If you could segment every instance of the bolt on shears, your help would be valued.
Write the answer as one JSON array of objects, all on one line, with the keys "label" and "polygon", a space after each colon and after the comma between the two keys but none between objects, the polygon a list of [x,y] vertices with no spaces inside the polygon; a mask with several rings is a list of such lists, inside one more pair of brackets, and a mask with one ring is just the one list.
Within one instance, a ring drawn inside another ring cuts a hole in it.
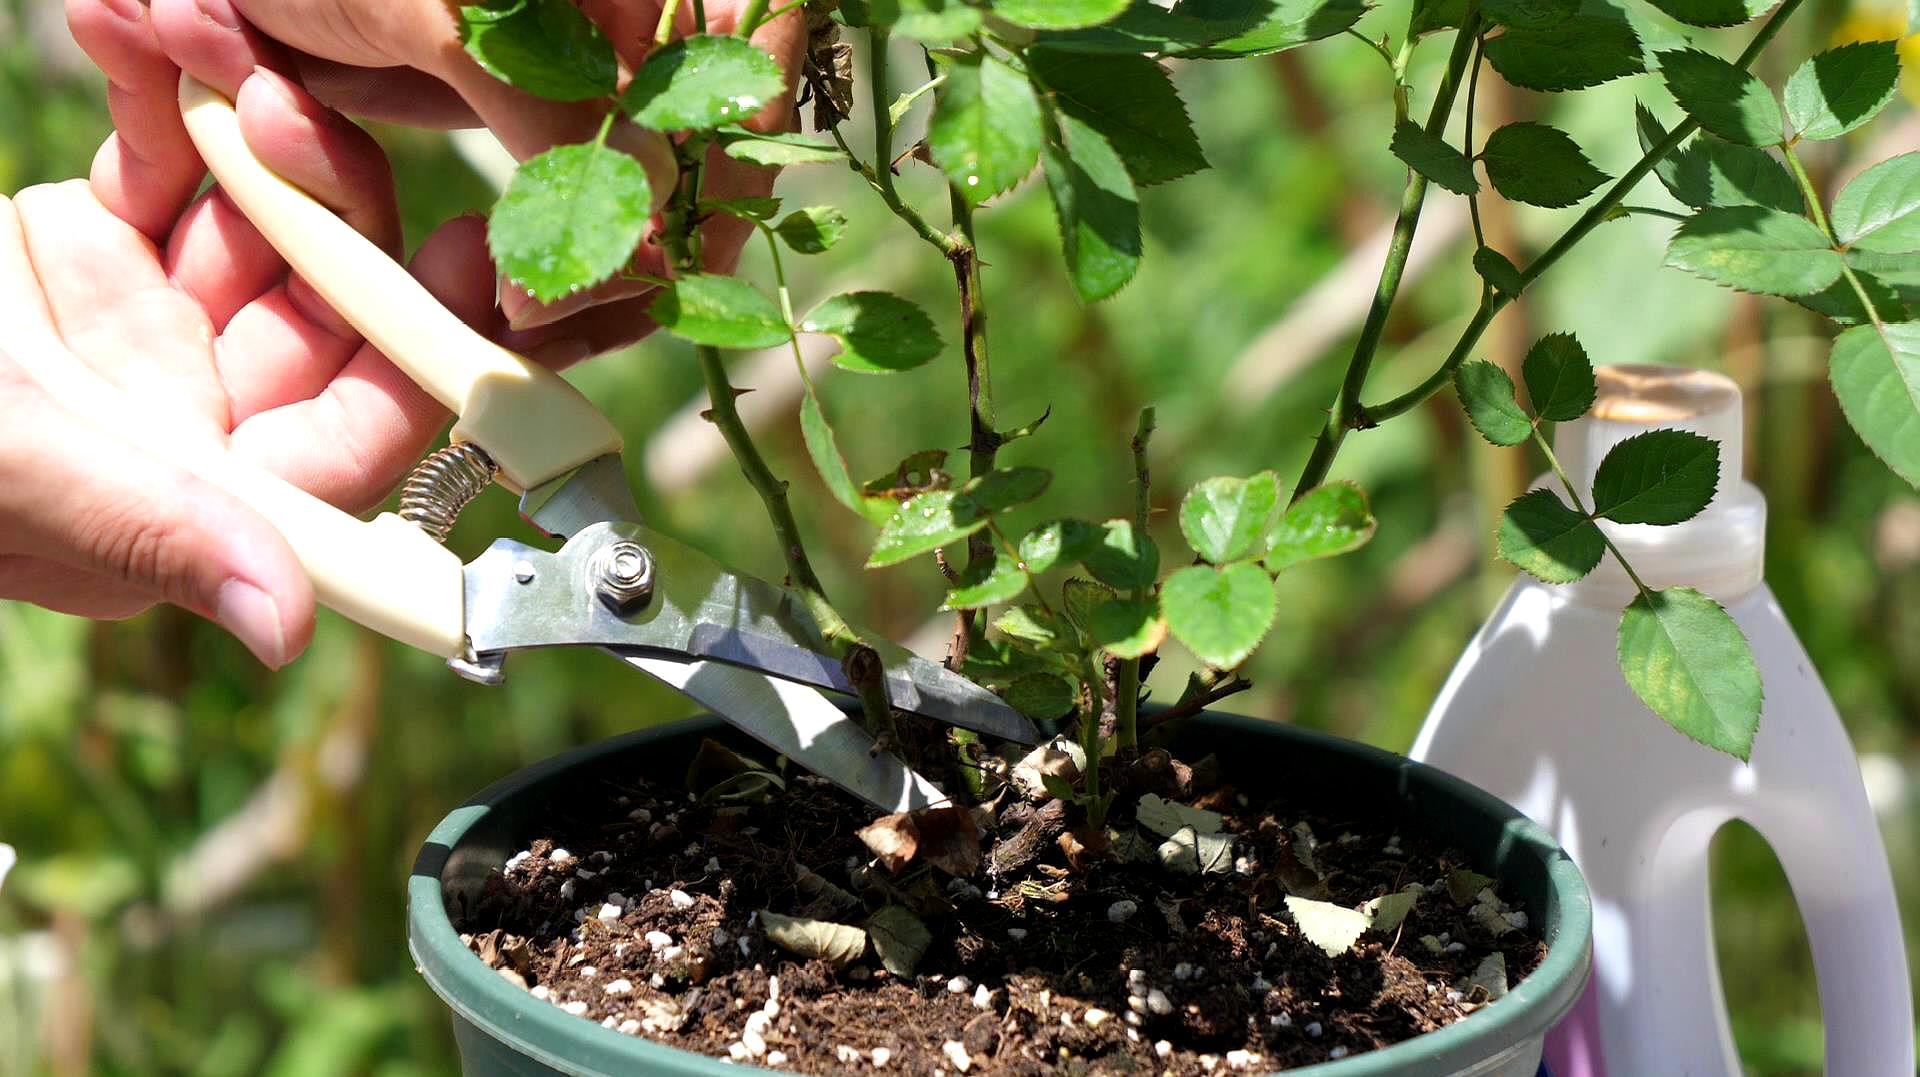
[{"label": "bolt on shears", "polygon": [[[401,512],[361,521],[265,472],[177,437],[53,343],[24,364],[39,383],[77,411],[111,423],[150,450],[249,503],[283,534],[312,580],[321,603],[372,630],[444,658],[455,671],[482,684],[500,683],[508,654],[523,649],[571,646],[599,647],[685,695],[776,751],[886,811],[906,810],[944,800],[946,795],[877,743],[820,690],[852,693],[843,661],[856,644],[827,635],[798,596],[775,584],[732,572],[706,554],[644,526],[626,476],[620,434],[589,400],[561,377],[473,331],[437,301],[397,263],[325,207],[262,165],[246,144],[232,103],[188,74],[181,79],[180,104],[188,131],[213,177],[274,248],[362,335],[456,416],[448,446],[430,455],[402,485]],[[897,646],[875,641],[887,695],[896,709],[1011,741],[1034,743],[1040,734],[1029,720],[975,683]],[[521,515],[540,532],[563,541],[556,551],[502,537],[466,565],[441,542],[461,508],[496,481],[521,495]]]}]

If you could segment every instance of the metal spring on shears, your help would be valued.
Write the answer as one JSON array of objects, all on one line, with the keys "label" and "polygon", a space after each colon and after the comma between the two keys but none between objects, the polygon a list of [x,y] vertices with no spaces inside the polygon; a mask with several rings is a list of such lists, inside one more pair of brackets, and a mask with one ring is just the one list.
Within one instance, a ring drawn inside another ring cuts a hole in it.
[{"label": "metal spring on shears", "polygon": [[427,456],[409,474],[401,487],[398,514],[442,543],[462,511],[490,486],[499,468],[483,450],[469,443],[453,443]]}]

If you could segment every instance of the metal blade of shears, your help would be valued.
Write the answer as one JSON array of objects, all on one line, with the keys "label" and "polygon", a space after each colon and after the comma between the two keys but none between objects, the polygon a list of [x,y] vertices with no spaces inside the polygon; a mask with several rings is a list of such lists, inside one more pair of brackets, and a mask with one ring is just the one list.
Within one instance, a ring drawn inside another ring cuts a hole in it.
[{"label": "metal blade of shears", "polygon": [[628,654],[609,648],[609,652],[690,698],[769,747],[882,810],[892,812],[920,809],[946,800],[945,795],[890,753],[879,751],[872,737],[817,691],[804,686],[721,663],[676,660]]}]

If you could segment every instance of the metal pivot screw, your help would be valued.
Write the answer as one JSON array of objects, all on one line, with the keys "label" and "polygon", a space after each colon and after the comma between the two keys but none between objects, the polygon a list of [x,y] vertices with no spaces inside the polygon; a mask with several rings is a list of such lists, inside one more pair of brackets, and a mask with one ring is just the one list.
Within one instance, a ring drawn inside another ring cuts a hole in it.
[{"label": "metal pivot screw", "polygon": [[653,585],[653,558],[646,548],[631,540],[618,540],[607,545],[597,552],[591,565],[597,594],[615,613],[627,613],[644,605],[650,596]]}]

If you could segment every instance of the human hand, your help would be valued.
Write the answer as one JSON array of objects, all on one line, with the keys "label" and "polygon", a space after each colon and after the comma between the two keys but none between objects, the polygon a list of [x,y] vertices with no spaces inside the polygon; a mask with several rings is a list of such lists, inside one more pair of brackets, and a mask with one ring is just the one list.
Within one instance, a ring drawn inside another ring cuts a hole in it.
[{"label": "human hand", "polygon": [[[108,75],[117,132],[101,147],[89,180],[37,186],[0,201],[0,450],[0,595],[96,618],[127,616],[163,599],[219,621],[271,667],[301,652],[311,633],[315,596],[296,558],[277,531],[244,504],[62,408],[28,375],[22,360],[63,348],[185,437],[213,446],[352,511],[364,509],[383,496],[446,421],[440,407],[339,318],[283,261],[218,189],[195,197],[204,169],[180,119],[176,99],[179,71],[161,50],[145,7],[122,0],[71,0],[68,15],[76,38]],[[244,133],[263,162],[331,207],[387,251],[398,253],[401,233],[386,160],[371,138],[279,75],[248,69],[243,81],[231,84]],[[484,330],[492,329],[494,280],[480,221],[461,218],[441,229],[417,254],[413,270],[443,303]]]},{"label": "human hand", "polygon": [[[256,61],[297,68],[320,98],[355,115],[426,126],[488,126],[516,156],[525,159],[556,144],[587,141],[596,134],[607,102],[558,103],[535,98],[491,76],[463,50],[452,6],[442,0],[152,0],[153,17],[167,50],[181,66],[228,93],[251,68],[231,44],[215,48],[214,41],[238,38]],[[499,297],[512,333],[504,342],[543,360],[563,363],[631,343],[655,327],[646,314],[654,288],[633,280],[616,280],[553,304],[540,304],[504,282]],[[580,0],[579,7],[605,32],[628,72],[641,63],[651,49],[662,6],[659,0]],[[788,94],[751,116],[746,125],[762,131],[785,130],[792,115],[793,88],[807,43],[804,14],[796,10],[767,21],[751,39],[775,57],[788,75]],[[702,193],[717,200],[770,194],[776,171],[732,159],[715,149],[706,159]],[[662,136],[620,120],[609,135],[609,144],[634,154],[647,167],[657,200],[665,200],[676,180],[671,150]],[[718,214],[704,226],[703,251],[710,270],[730,272],[753,229],[749,222]],[[744,0],[707,0],[707,33],[731,33],[746,4]],[[668,277],[666,254],[649,238],[636,253],[633,276]],[[677,7],[678,33],[694,33],[691,3]]]}]

